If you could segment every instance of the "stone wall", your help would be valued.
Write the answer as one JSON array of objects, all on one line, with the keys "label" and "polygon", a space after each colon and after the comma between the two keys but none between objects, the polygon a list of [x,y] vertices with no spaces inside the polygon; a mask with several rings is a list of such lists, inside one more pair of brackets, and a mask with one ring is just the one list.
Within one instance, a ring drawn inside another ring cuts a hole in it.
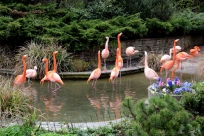
[{"label": "stone wall", "polygon": [[[182,47],[182,51],[186,51],[188,54],[189,50],[189,49],[193,48],[196,45],[201,46],[203,45],[204,47],[204,37],[202,36],[196,36],[194,37],[190,36],[187,36],[183,37],[174,37],[158,38],[144,39],[140,39],[124,41],[121,40],[122,50],[122,57],[124,62],[124,66],[126,66],[126,62],[128,58],[125,53],[125,49],[130,46],[135,46],[138,51],[139,49],[139,53],[134,55],[131,57],[133,65],[139,61],[144,55],[144,51],[150,52],[152,51],[155,53],[169,53],[169,49],[172,48],[173,48],[173,44],[175,39],[179,39],[179,41],[177,44],[177,45]],[[90,63],[93,67],[97,67],[97,52],[89,51],[91,52],[83,52],[77,55],[76,57]],[[110,56],[106,59],[107,65],[114,65],[115,61],[115,58],[116,48],[114,49],[109,46]],[[102,66],[103,64],[103,60],[101,60],[102,62]],[[105,40],[104,43],[105,45]],[[102,51],[103,47],[101,50]]]}]

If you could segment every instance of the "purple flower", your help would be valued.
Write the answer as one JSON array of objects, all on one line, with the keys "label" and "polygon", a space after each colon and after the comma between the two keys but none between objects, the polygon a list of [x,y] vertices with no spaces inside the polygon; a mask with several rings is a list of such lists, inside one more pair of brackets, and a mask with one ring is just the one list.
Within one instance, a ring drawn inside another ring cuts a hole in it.
[{"label": "purple flower", "polygon": [[181,94],[183,90],[181,89],[183,88],[174,88],[176,89],[172,92],[175,94]]},{"label": "purple flower", "polygon": [[172,87],[173,85],[171,80],[169,79],[167,82],[169,87]]},{"label": "purple flower", "polygon": [[161,79],[159,76],[158,81],[157,83],[162,82],[162,77]]}]

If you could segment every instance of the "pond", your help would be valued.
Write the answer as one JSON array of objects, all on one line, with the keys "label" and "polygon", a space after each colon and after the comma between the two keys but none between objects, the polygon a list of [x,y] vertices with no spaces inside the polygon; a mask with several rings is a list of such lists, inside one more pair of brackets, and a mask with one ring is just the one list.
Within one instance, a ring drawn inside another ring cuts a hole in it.
[{"label": "pond", "polygon": [[[48,83],[43,84],[45,85],[40,85],[39,81],[32,81],[32,87],[38,91],[37,96],[35,104],[42,112],[43,116],[45,117],[45,121],[66,121],[71,119],[74,122],[81,122],[79,118],[82,118],[87,121],[101,121],[120,118],[120,106],[125,97],[130,96],[135,100],[148,97],[148,93],[147,88],[150,83],[148,79],[144,76],[144,73],[136,73],[138,74],[126,75],[122,75],[120,79],[119,77],[113,86],[108,80],[108,78],[99,78],[96,85],[95,90],[92,86],[92,82],[86,83],[86,80],[63,80],[65,85],[58,90],[55,93],[48,89]],[[183,75],[183,80],[190,80],[191,76],[187,74]],[[162,74],[161,77],[164,77],[165,74]]]}]

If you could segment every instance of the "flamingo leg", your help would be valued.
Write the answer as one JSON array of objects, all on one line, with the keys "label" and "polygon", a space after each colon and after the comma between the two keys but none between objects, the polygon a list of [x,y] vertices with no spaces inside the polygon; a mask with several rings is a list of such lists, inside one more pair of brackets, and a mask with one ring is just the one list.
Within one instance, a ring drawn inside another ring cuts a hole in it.
[{"label": "flamingo leg", "polygon": [[130,59],[127,59],[127,69],[128,67],[128,60]]},{"label": "flamingo leg", "polygon": [[132,68],[131,65],[131,55],[130,58],[130,70]]},{"label": "flamingo leg", "polygon": [[168,70],[166,70],[166,74],[165,78],[167,79],[168,74]]},{"label": "flamingo leg", "polygon": [[106,71],[107,70],[106,65],[106,59],[104,59],[104,71]]}]

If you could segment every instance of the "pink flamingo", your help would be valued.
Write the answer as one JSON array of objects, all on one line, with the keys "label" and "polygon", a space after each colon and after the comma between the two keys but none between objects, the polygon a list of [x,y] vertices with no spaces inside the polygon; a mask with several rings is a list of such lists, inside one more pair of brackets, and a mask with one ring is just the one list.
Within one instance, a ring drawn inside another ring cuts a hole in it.
[{"label": "pink flamingo", "polygon": [[37,66],[33,66],[35,67],[32,69],[27,69],[26,72],[26,77],[28,78],[28,82],[30,82],[30,78],[35,78],[37,75]]},{"label": "pink flamingo", "polygon": [[112,82],[112,85],[117,77],[118,77],[120,69],[119,69],[118,65],[118,61],[117,57],[118,59],[119,48],[117,48],[116,55],[116,64],[115,62],[116,66],[112,69],[109,80],[110,81]]},{"label": "pink flamingo", "polygon": [[[55,72],[56,74],[57,70],[57,66],[56,59],[56,55],[58,52],[59,51],[54,51],[53,54],[53,64],[54,62],[53,70],[49,71],[48,70],[48,74]],[[45,74],[44,78],[47,79]],[[51,83],[51,89],[52,87],[52,81]],[[49,86],[49,81],[48,83],[48,88]]]},{"label": "pink flamingo", "polygon": [[148,56],[146,50],[145,52],[145,64],[143,65],[145,65],[144,69],[144,73],[146,77],[146,78],[150,80],[150,86],[151,84],[151,80],[158,80],[159,76],[158,75],[153,69],[149,68],[148,63]]},{"label": "pink flamingo", "polygon": [[179,40],[180,39],[176,39],[175,41],[174,39],[174,46],[173,50],[174,48],[173,53],[173,60],[171,60],[167,61],[160,66],[161,68],[160,69],[160,73],[162,73],[162,70],[165,69],[166,70],[166,74],[165,78],[167,78],[168,72],[172,67],[173,69],[174,63],[175,65],[176,55],[176,48],[175,50],[176,45]]},{"label": "pink flamingo", "polygon": [[[139,51],[134,49],[136,48],[131,46],[129,47],[127,47],[126,50],[126,55],[129,57],[130,61],[130,69],[131,67],[131,56],[139,52]],[[127,68],[128,66],[128,59],[127,61]]]},{"label": "pink flamingo", "polygon": [[108,45],[109,39],[109,37],[106,37],[107,41],[106,39],[105,49],[102,50],[101,55],[104,60],[104,70],[106,71],[107,70],[106,65],[106,59],[109,55]]},{"label": "pink flamingo", "polygon": [[100,55],[100,51],[98,51],[98,68],[97,68],[92,72],[87,81],[87,83],[91,80],[93,80],[92,85],[95,89],[96,86],[96,83],[98,78],[100,77],[101,73],[101,62]]},{"label": "pink flamingo", "polygon": [[55,87],[55,90],[52,91],[55,91],[60,88],[60,85],[58,83],[62,84],[63,86],[64,84],[60,77],[56,72],[52,72],[48,73],[48,59],[46,58],[45,57],[42,61],[46,63],[45,72],[46,76],[44,76],[43,80],[42,78],[40,82],[43,86],[45,80],[47,80],[51,82],[54,82],[56,86],[57,84],[58,88]]},{"label": "pink flamingo", "polygon": [[23,72],[21,75],[16,76],[15,80],[14,78],[14,82],[13,86],[19,85],[23,85],[26,81],[26,64],[25,60],[27,57],[27,55],[23,55],[22,57],[23,67],[24,65]]},{"label": "pink flamingo", "polygon": [[196,46],[194,46],[194,49],[190,49],[190,55],[194,57],[199,56],[200,55],[199,50],[200,52],[200,47]]},{"label": "pink flamingo", "polygon": [[182,62],[190,58],[192,58],[194,57],[185,52],[180,52],[176,55],[177,67],[172,70],[172,78],[174,78],[175,73],[174,75],[175,71],[180,67],[181,64],[181,80],[182,78],[182,73],[183,67],[182,66]]}]

